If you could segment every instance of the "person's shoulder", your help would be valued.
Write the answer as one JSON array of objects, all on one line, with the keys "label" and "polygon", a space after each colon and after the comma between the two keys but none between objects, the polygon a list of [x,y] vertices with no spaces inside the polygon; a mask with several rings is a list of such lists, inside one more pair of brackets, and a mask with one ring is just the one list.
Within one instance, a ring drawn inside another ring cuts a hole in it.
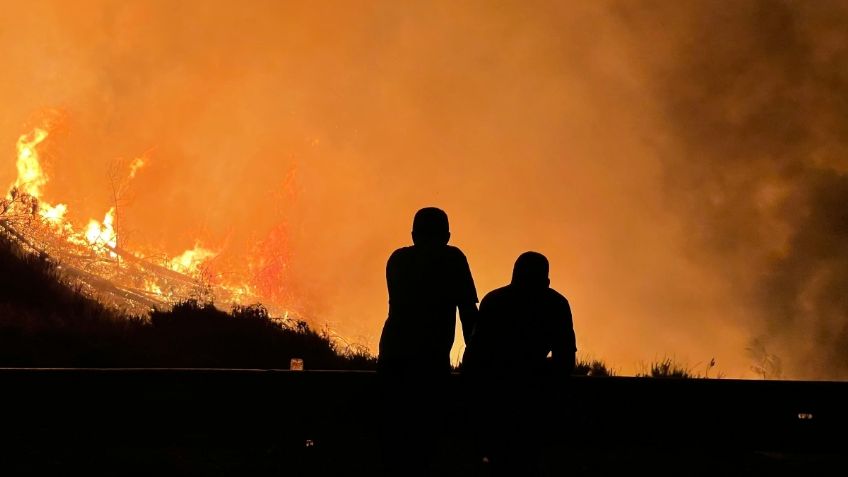
[{"label": "person's shoulder", "polygon": [[411,255],[414,251],[414,246],[408,246],[402,247],[397,249],[391,254],[389,259],[401,258],[407,256]]},{"label": "person's shoulder", "polygon": [[569,303],[566,297],[554,289],[549,287],[547,292],[548,296],[548,300],[559,305],[569,306]]},{"label": "person's shoulder", "polygon": [[449,259],[454,261],[459,262],[467,263],[467,259],[464,253],[457,247],[450,245],[446,245],[443,252],[445,256]]},{"label": "person's shoulder", "polygon": [[483,299],[484,302],[490,302],[502,300],[508,298],[512,293],[511,287],[508,285],[495,289],[486,294]]},{"label": "person's shoulder", "polygon": [[450,255],[452,256],[465,258],[465,256],[463,252],[458,247],[451,245],[446,245],[445,248],[445,253]]}]

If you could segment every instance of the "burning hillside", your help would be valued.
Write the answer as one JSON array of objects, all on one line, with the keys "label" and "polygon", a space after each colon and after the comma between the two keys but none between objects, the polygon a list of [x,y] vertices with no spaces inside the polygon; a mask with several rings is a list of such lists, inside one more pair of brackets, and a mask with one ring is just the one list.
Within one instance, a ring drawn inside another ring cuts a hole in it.
[{"label": "burning hillside", "polygon": [[[123,248],[119,231],[118,198],[145,165],[145,158],[135,158],[112,183],[115,200],[100,220],[91,218],[83,228],[68,218],[69,206],[64,203],[50,204],[43,195],[50,179],[44,170],[39,153],[40,146],[50,137],[51,123],[46,121],[43,125],[19,137],[17,144],[17,178],[0,204],[0,232],[27,252],[45,257],[54,264],[64,280],[87,295],[130,315],[143,316],[154,310],[168,309],[177,303],[189,300],[227,305],[257,302],[256,286],[248,281],[224,280],[223,274],[212,272],[207,263],[219,254],[196,243],[194,247],[174,256],[158,253],[143,253]],[[269,267],[265,265],[259,277],[266,281]],[[269,288],[265,282],[257,284],[261,288]]]}]

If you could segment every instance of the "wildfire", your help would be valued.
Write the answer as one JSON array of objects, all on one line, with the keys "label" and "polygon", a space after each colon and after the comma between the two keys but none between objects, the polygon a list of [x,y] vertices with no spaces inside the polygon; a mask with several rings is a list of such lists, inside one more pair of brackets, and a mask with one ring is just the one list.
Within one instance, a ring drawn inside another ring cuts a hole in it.
[{"label": "wildfire", "polygon": [[41,167],[38,154],[36,147],[47,138],[48,134],[46,130],[39,128],[35,128],[31,133],[20,136],[17,142],[17,165],[18,177],[13,186],[37,199],[41,197],[41,190],[46,184],[48,180]]},{"label": "wildfire", "polygon": [[[191,298],[229,303],[240,303],[255,301],[254,287],[245,281],[229,282],[219,278],[212,284],[203,282],[206,263],[219,253],[196,243],[194,247],[172,257],[159,253],[143,255],[124,249],[119,241],[116,205],[110,207],[101,220],[91,218],[84,229],[78,229],[68,218],[68,205],[62,204],[52,205],[43,199],[43,193],[48,181],[39,156],[39,146],[49,135],[49,127],[38,127],[20,136],[17,142],[17,177],[5,199],[0,202],[0,232],[18,242],[27,250],[44,254],[61,265],[61,269],[66,276],[99,298],[135,312],[170,306],[176,302]],[[122,188],[135,177],[146,164],[146,158],[140,157],[130,162]]]},{"label": "wildfire", "polygon": [[49,206],[49,204],[44,204],[44,208],[40,210],[40,215],[47,221],[51,224],[56,225],[60,225],[64,220],[65,213],[67,212],[67,206],[64,204],[59,204],[54,207]]},{"label": "wildfire", "polygon": [[187,250],[180,255],[171,259],[169,263],[169,267],[176,272],[192,275],[198,274],[203,263],[210,259],[215,257],[217,253],[202,247],[197,243],[193,249]]},{"label": "wildfire", "polygon": [[[10,190],[15,194],[22,193],[36,199],[41,199],[42,189],[47,183],[48,179],[41,166],[37,146],[48,137],[48,131],[42,128],[36,128],[29,133],[20,136],[16,144],[18,177]],[[53,206],[48,203],[39,200],[36,211],[49,224],[55,226],[61,226],[68,208],[64,203]]]},{"label": "wildfire", "polygon": [[[114,228],[115,216],[115,209],[113,206],[105,215],[102,224],[96,220],[92,219],[89,222],[85,234],[86,239],[90,245],[102,249],[106,246],[112,251],[117,245],[117,235]],[[111,256],[115,257],[116,255],[110,251]]]}]

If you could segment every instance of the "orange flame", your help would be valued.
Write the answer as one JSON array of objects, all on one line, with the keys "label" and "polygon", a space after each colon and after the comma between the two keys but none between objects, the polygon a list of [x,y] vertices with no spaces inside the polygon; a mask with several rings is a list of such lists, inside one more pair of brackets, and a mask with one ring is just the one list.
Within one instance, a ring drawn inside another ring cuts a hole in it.
[{"label": "orange flame", "polygon": [[92,219],[89,222],[85,234],[88,243],[94,246],[102,247],[106,245],[112,248],[117,247],[117,235],[114,229],[115,208],[113,206],[105,215],[102,224],[96,220]]},{"label": "orange flame", "polygon": [[[39,146],[49,135],[49,125],[20,136],[17,142],[17,162],[18,176],[0,209],[0,232],[6,232],[24,241],[30,248],[73,261],[75,257],[88,257],[78,264],[64,262],[62,268],[95,289],[105,290],[118,300],[129,300],[148,309],[195,297],[196,289],[205,299],[214,300],[219,298],[228,303],[255,302],[257,290],[273,302],[280,298],[276,289],[285,278],[287,267],[285,228],[275,229],[271,236],[254,252],[261,257],[248,261],[254,279],[247,280],[210,274],[206,264],[221,252],[204,247],[197,241],[193,247],[176,256],[160,260],[163,254],[153,253],[143,257],[120,247],[116,216],[116,207],[109,208],[102,220],[90,219],[85,228],[79,229],[67,218],[68,206],[63,204],[52,205],[42,198],[48,180],[39,158]],[[133,180],[148,161],[144,156],[130,162],[127,179],[121,187]],[[10,221],[28,217],[41,219],[19,228]],[[105,260],[98,265],[91,265],[91,254]],[[34,234],[35,240],[28,239],[27,234]],[[206,295],[209,288],[213,288],[212,295]]]},{"label": "orange flame", "polygon": [[182,254],[171,259],[168,267],[177,272],[193,276],[197,275],[200,271],[202,264],[208,260],[217,256],[217,252],[202,247],[196,243],[194,248],[184,251]]},{"label": "orange flame", "polygon": [[47,138],[48,134],[46,130],[39,128],[35,128],[32,132],[20,136],[17,142],[17,164],[18,176],[14,185],[15,187],[37,199],[41,197],[41,190],[46,184],[48,180],[41,166],[38,153],[36,147]]},{"label": "orange flame", "polygon": [[67,211],[67,206],[64,204],[59,204],[55,206],[51,206],[48,204],[43,204],[43,207],[40,211],[40,215],[49,223],[55,225],[59,225],[63,223],[65,214]]},{"label": "orange flame", "polygon": [[144,157],[139,157],[134,160],[130,165],[129,179],[133,179],[136,175],[139,170],[146,164]]},{"label": "orange flame", "polygon": [[53,206],[46,202],[40,200],[42,195],[42,190],[49,180],[41,166],[37,147],[49,136],[48,130],[41,128],[36,128],[29,133],[21,135],[16,143],[17,155],[17,167],[18,175],[12,188],[39,200],[37,212],[49,225],[62,226],[67,209],[66,204],[60,204]]}]

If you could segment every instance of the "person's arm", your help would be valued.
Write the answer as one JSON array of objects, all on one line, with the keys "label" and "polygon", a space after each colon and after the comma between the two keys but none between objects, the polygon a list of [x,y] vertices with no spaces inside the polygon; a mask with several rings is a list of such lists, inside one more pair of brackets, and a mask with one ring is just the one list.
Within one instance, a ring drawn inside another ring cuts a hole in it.
[{"label": "person's arm", "polygon": [[386,266],[386,279],[389,302],[395,293],[395,289],[399,280],[399,272],[397,264],[397,251],[388,258]]},{"label": "person's arm", "polygon": [[557,319],[553,337],[552,356],[553,363],[557,371],[569,375],[573,373],[576,363],[576,341],[571,310],[567,300],[564,300],[563,305],[558,313],[559,315]]},{"label": "person's arm", "polygon": [[467,303],[458,305],[459,315],[463,333],[463,337],[466,345],[471,342],[471,338],[478,319],[478,309],[476,303]]},{"label": "person's arm", "polygon": [[463,337],[466,343],[470,342],[478,316],[478,310],[477,305],[478,299],[476,289],[468,262],[463,254],[459,251],[457,278],[456,301],[463,333]]},{"label": "person's arm", "polygon": [[[489,330],[487,326],[491,322],[486,320],[491,318],[491,311],[489,298],[487,297],[480,302],[479,309],[476,310],[476,315],[473,321],[473,326],[467,331],[463,330],[466,345],[465,352],[463,356],[463,371],[470,374],[475,373],[485,372],[491,368],[490,341],[486,335]],[[466,311],[477,308],[476,304],[471,304]]]},{"label": "person's arm", "polygon": [[[381,368],[385,366],[385,361],[395,355],[400,345],[397,341],[396,335],[397,323],[394,323],[387,317],[382,330],[379,343],[378,354],[378,362]],[[397,265],[397,251],[390,256],[387,262],[386,269],[386,278],[389,306],[389,315],[391,315],[392,302],[397,306],[397,286],[399,279],[399,273]]]}]

